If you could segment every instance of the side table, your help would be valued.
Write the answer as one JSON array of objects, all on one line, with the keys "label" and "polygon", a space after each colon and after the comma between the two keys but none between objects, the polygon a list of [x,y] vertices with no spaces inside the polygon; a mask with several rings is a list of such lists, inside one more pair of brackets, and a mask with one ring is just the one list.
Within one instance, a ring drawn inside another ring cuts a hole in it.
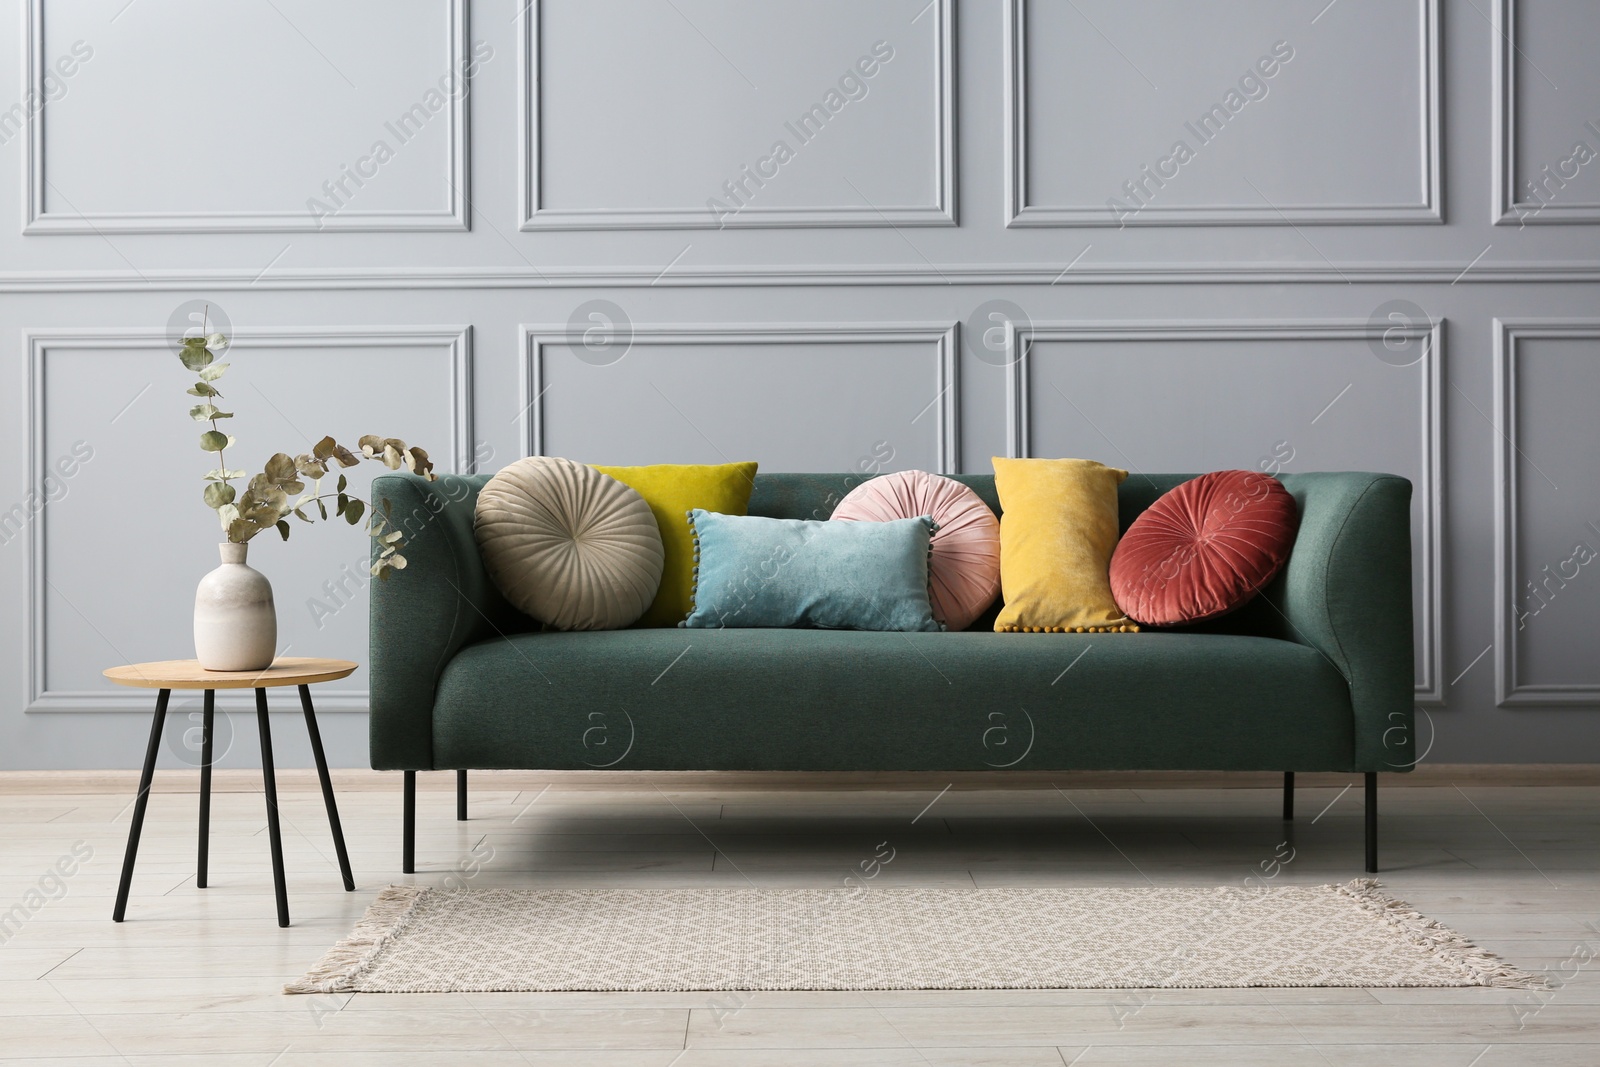
[{"label": "side table", "polygon": [[113,914],[114,921],[123,921],[170,693],[174,689],[203,690],[202,758],[199,803],[198,888],[207,886],[210,798],[215,690],[254,688],[278,920],[279,927],[288,927],[289,920],[266,689],[274,687],[297,686],[319,777],[345,890],[354,892],[354,883],[309,688],[310,684],[344,678],[358,668],[352,661],[303,657],[279,658],[262,671],[221,672],[204,670],[194,659],[124,665],[104,670],[105,677],[118,684],[159,690]]}]

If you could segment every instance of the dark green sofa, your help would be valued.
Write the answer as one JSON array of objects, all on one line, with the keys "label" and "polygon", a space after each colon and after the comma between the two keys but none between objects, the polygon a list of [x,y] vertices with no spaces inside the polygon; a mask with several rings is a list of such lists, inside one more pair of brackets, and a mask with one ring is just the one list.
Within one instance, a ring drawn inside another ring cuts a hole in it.
[{"label": "dark green sofa", "polygon": [[[1409,770],[1414,758],[1409,481],[1380,473],[1306,473],[1281,476],[1302,514],[1292,559],[1264,594],[1235,614],[1181,631],[1096,634],[996,634],[987,619],[960,633],[646,629],[577,633],[544,632],[499,597],[480,561],[472,532],[475,497],[488,476],[445,476],[432,483],[397,474],[376,479],[373,496],[407,532],[407,569],[371,586],[371,766],[405,772],[404,870],[414,870],[415,771],[458,770],[458,816],[465,819],[467,769],[768,770],[1265,770],[1285,772],[1285,818],[1292,816],[1294,771],[1365,772],[1368,871],[1376,871],[1376,772]],[[861,476],[762,473],[756,480],[749,512],[772,517],[825,518]],[[1123,527],[1165,491],[1193,476],[1133,474],[1118,491]],[[999,512],[992,475],[957,476]]]}]

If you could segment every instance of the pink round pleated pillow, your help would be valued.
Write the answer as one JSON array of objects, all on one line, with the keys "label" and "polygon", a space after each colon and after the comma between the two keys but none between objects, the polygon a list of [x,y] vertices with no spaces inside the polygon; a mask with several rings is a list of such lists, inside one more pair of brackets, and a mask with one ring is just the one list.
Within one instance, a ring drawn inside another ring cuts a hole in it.
[{"label": "pink round pleated pillow", "polygon": [[1117,545],[1109,567],[1110,586],[1120,610],[1139,623],[1158,626],[1190,623],[1222,615],[1241,607],[1277,574],[1290,557],[1298,526],[1298,513],[1294,499],[1278,480],[1256,471],[1226,470],[1199,476],[1165,493],[1137,517]]},{"label": "pink round pleated pillow", "polygon": [[931,540],[930,599],[933,615],[951,631],[965,630],[988,609],[1000,591],[999,519],[974,491],[956,481],[923,471],[904,471],[873,478],[845,495],[830,518],[842,521],[888,521],[929,515],[938,527]]}]

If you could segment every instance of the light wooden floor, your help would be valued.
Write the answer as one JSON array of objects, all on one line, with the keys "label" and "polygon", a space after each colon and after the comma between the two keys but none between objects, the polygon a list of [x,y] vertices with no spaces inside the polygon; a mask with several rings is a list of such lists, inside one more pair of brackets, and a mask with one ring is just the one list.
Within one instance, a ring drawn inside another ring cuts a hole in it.
[{"label": "light wooden floor", "polygon": [[[42,884],[54,896],[0,946],[0,1059],[7,1063],[274,1065],[454,1064],[625,1067],[905,1067],[1154,1064],[1402,1066],[1600,1065],[1600,786],[1386,788],[1381,878],[1392,892],[1526,969],[1549,968],[1558,987],[1542,994],[1496,990],[1216,990],[1149,992],[1060,991],[282,996],[278,990],[349,929],[381,886],[399,881],[399,778],[392,789],[340,796],[359,891],[341,893],[319,794],[298,786],[282,794],[292,928],[275,926],[261,795],[223,792],[215,798],[210,889],[194,887],[195,798],[171,792],[153,795],[126,924],[109,922],[132,794],[0,793],[0,915]],[[468,884],[532,886],[834,885],[885,841],[895,852],[876,884],[975,886],[1235,885],[1286,850],[1276,791],[1260,789],[949,790],[930,784],[883,791],[656,786],[474,790],[471,822],[457,824],[449,792],[420,794],[417,883],[441,884],[471,849],[491,857]],[[1360,876],[1360,789],[1303,788],[1282,883],[1324,883]],[[79,841],[93,857],[60,888],[45,875]]]}]

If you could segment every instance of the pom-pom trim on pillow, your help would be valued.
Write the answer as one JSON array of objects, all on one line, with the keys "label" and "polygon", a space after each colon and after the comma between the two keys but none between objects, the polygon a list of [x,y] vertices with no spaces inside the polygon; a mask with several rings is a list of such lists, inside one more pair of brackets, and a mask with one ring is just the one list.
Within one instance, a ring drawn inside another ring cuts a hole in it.
[{"label": "pom-pom trim on pillow", "polygon": [[1015,633],[1098,633],[1121,632],[1140,632],[1140,627],[1136,622],[1111,626],[1078,626],[1074,627],[1058,626],[1045,627],[1041,626],[996,626],[996,632]]}]

